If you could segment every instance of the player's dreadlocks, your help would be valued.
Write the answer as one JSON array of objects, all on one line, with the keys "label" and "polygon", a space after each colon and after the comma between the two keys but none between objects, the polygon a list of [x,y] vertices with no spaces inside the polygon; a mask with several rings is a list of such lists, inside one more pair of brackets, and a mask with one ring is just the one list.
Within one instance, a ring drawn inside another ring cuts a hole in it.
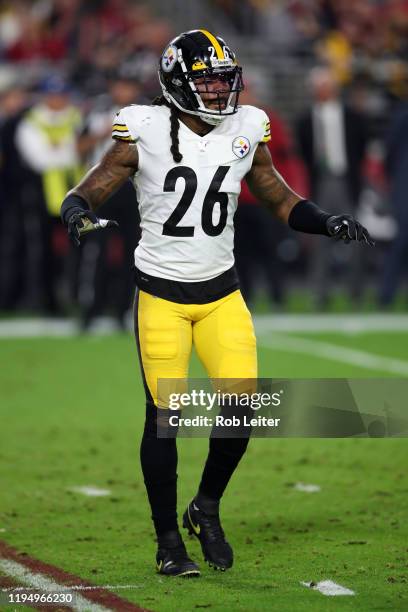
[{"label": "player's dreadlocks", "polygon": [[170,150],[172,154],[173,158],[176,163],[180,163],[183,157],[179,149],[179,125],[178,112],[177,108],[168,102],[163,95],[156,97],[152,102],[153,105],[164,105],[170,108],[170,129],[171,145]]}]

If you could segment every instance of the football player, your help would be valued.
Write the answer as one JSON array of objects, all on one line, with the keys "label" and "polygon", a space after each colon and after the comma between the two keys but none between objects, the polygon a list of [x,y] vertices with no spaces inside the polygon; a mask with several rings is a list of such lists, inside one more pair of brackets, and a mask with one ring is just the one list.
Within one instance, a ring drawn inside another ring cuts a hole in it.
[{"label": "football player", "polygon": [[[159,75],[162,95],[150,105],[133,105],[123,108],[115,117],[113,127],[114,143],[101,160],[66,197],[60,213],[72,239],[77,244],[84,232],[109,226],[111,222],[97,217],[95,211],[117,188],[130,178],[135,182],[140,209],[142,236],[135,253],[137,286],[135,304],[135,332],[146,395],[146,420],[141,446],[141,464],[158,542],[157,571],[166,576],[199,576],[199,567],[189,558],[179,530],[177,515],[177,451],[175,438],[157,437],[157,419],[165,407],[159,406],[158,379],[186,378],[193,343],[211,379],[255,379],[257,375],[256,343],[251,317],[240,293],[233,257],[233,220],[242,179],[246,178],[255,196],[275,215],[294,230],[352,241],[372,242],[367,230],[349,215],[331,216],[293,191],[275,170],[266,144],[271,137],[266,113],[256,107],[239,105],[239,94],[243,87],[242,72],[234,53],[223,39],[205,30],[194,30],[182,34],[170,42],[160,58]],[[183,526],[199,539],[205,559],[216,568],[226,570],[233,565],[233,552],[220,523],[219,504],[228,483],[247,447],[248,438],[225,438],[210,436],[208,455],[197,492],[183,515]]]}]

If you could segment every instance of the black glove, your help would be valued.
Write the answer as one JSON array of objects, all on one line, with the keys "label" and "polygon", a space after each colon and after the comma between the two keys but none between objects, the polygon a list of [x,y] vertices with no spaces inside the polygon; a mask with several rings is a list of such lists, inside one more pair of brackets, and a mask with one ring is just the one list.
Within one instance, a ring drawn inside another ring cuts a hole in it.
[{"label": "black glove", "polygon": [[88,232],[109,227],[117,227],[118,225],[117,221],[98,218],[95,213],[89,210],[82,211],[77,211],[72,213],[69,217],[67,223],[69,238],[75,246],[80,246],[80,236]]},{"label": "black glove", "polygon": [[356,241],[363,242],[373,247],[376,244],[365,227],[360,224],[355,218],[350,215],[344,214],[346,215],[332,216],[326,221],[326,225],[329,236],[334,237],[339,240],[342,239],[347,244],[354,240]]}]

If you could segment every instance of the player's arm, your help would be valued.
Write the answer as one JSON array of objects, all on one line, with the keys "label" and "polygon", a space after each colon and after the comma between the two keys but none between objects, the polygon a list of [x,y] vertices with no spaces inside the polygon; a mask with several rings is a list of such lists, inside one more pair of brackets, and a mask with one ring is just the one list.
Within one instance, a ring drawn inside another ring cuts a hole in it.
[{"label": "player's arm", "polygon": [[343,239],[347,243],[353,240],[364,241],[370,245],[374,244],[367,230],[350,215],[331,215],[322,210],[312,202],[304,199],[291,189],[274,167],[270,153],[266,144],[260,143],[255,153],[251,169],[246,176],[247,183],[254,196],[276,216],[295,230],[307,233],[325,235]]},{"label": "player's arm", "polygon": [[88,171],[78,185],[69,191],[62,204],[61,211],[62,222],[67,226],[70,237],[75,244],[79,244],[80,235],[86,232],[117,224],[116,222],[97,218],[94,212],[99,206],[134,174],[138,168],[138,155],[136,145],[122,140],[115,140],[98,164]]}]

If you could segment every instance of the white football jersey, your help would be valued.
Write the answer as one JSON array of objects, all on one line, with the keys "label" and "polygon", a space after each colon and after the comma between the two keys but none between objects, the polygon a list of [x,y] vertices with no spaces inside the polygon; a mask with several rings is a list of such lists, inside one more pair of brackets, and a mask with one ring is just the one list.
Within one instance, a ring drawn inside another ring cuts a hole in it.
[{"label": "white football jersey", "polygon": [[153,106],[132,105],[122,109],[116,116],[113,127],[113,138],[136,143],[139,157],[139,167],[134,179],[140,211],[142,236],[135,253],[136,268],[149,275],[184,282],[206,281],[221,274],[233,266],[234,229],[233,222],[242,180],[249,170],[258,144],[270,140],[269,119],[264,111],[252,106],[240,106],[237,113],[229,116],[205,136],[200,136],[191,130],[181,121],[179,131],[179,150],[183,157],[181,163],[175,163],[170,150],[170,109],[166,106]]}]

